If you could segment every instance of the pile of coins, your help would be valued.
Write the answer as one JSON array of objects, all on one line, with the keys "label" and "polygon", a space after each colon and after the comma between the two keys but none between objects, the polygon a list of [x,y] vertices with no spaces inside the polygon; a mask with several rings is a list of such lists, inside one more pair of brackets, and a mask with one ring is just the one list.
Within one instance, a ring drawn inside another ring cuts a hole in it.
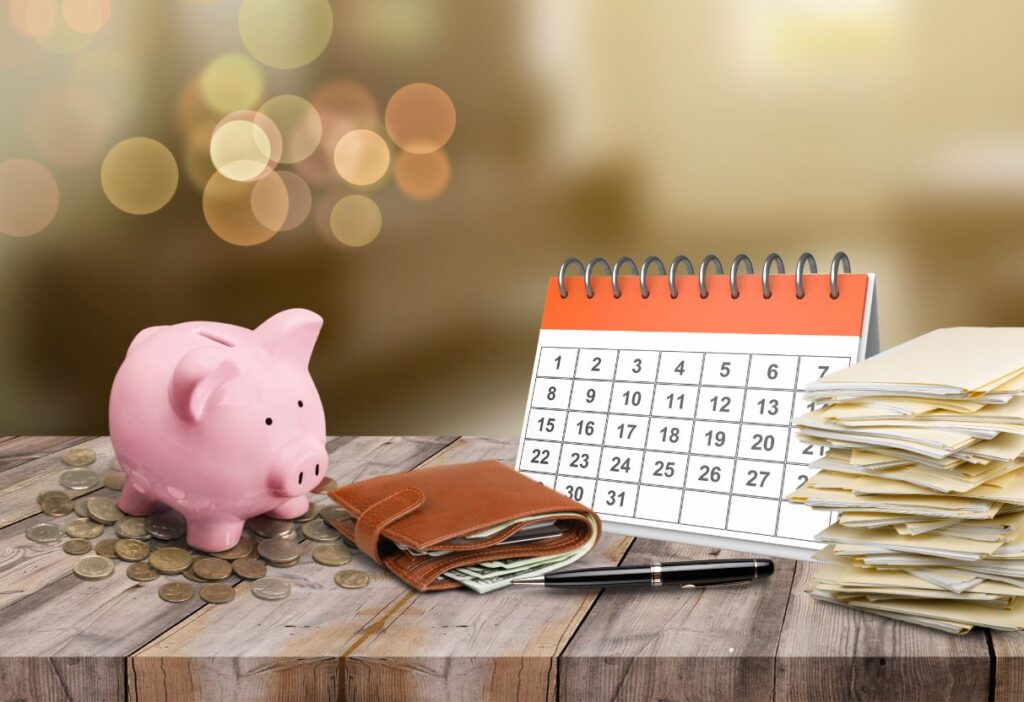
[{"label": "pile of coins", "polygon": [[[90,467],[96,460],[96,453],[88,447],[73,447],[63,452],[61,459],[69,468],[61,473],[58,481],[64,490],[48,490],[36,496],[41,511],[52,517],[75,516],[62,525],[48,522],[34,524],[25,531],[28,540],[49,545],[60,542],[64,553],[80,557],[73,566],[73,572],[84,580],[100,580],[112,576],[117,561],[127,562],[126,577],[139,583],[180,575],[183,579],[163,583],[156,591],[161,600],[177,604],[194,600],[197,583],[199,599],[212,604],[224,604],[234,599],[236,592],[230,578],[250,581],[250,591],[256,598],[273,601],[289,597],[292,588],[288,580],[267,575],[267,567],[288,568],[299,564],[306,550],[314,562],[333,569],[349,563],[353,555],[329,520],[348,517],[346,510],[334,504],[312,505],[305,514],[292,521],[260,516],[249,521],[246,532],[232,549],[215,553],[202,553],[185,544],[186,522],[177,512],[169,511],[143,518],[125,515],[117,507],[116,500],[105,496],[82,496],[75,500],[75,496],[103,487],[116,492],[124,486],[124,476],[114,458],[108,471],[101,475]],[[348,589],[367,587],[371,578],[362,570],[339,570],[334,577],[337,586]],[[327,477],[312,492],[323,496],[337,487],[335,481]],[[304,550],[299,536],[317,544]],[[115,538],[103,538],[107,527],[113,527]]]}]

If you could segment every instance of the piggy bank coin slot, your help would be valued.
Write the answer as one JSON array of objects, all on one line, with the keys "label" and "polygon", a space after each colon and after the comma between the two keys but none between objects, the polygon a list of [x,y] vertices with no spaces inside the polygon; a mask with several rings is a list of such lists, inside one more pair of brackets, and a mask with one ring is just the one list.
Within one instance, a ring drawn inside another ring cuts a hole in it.
[{"label": "piggy bank coin slot", "polygon": [[196,331],[196,334],[219,344],[230,347],[234,347],[235,343],[231,340],[208,330],[201,329]]}]

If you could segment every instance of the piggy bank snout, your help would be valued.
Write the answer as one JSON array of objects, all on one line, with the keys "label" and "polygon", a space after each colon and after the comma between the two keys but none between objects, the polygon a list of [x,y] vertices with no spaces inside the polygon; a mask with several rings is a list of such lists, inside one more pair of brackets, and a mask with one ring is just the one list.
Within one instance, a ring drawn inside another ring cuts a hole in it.
[{"label": "piggy bank snout", "polygon": [[276,494],[286,497],[296,497],[306,494],[320,483],[327,474],[328,457],[324,446],[312,440],[299,439],[290,443],[280,453],[275,462],[270,478],[270,489]]}]

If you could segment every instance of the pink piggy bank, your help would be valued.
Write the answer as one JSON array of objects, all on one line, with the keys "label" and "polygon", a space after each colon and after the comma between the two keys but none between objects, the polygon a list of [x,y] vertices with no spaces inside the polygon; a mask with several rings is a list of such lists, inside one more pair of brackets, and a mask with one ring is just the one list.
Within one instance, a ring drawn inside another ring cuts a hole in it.
[{"label": "pink piggy bank", "polygon": [[298,518],[310,505],[305,495],[325,477],[328,465],[324,410],[307,366],[322,324],[322,318],[305,309],[290,309],[275,315],[253,330],[221,323],[191,322],[145,329],[135,337],[113,382],[109,412],[110,440],[127,477],[117,505],[125,513],[142,517],[171,507],[183,515],[187,523],[187,541],[193,548],[209,552],[226,550],[238,543],[246,519],[263,514],[282,519]]}]

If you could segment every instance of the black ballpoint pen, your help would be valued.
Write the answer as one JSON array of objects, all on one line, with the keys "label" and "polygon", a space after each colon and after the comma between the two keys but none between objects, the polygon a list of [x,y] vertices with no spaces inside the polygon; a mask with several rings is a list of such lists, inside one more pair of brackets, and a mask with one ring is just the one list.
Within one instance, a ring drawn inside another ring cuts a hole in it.
[{"label": "black ballpoint pen", "polygon": [[665,585],[688,587],[740,583],[770,576],[774,571],[774,562],[767,559],[715,559],[635,566],[595,568],[550,573],[542,575],[513,579],[512,584],[540,585],[550,587],[593,587],[638,586],[657,587]]}]

